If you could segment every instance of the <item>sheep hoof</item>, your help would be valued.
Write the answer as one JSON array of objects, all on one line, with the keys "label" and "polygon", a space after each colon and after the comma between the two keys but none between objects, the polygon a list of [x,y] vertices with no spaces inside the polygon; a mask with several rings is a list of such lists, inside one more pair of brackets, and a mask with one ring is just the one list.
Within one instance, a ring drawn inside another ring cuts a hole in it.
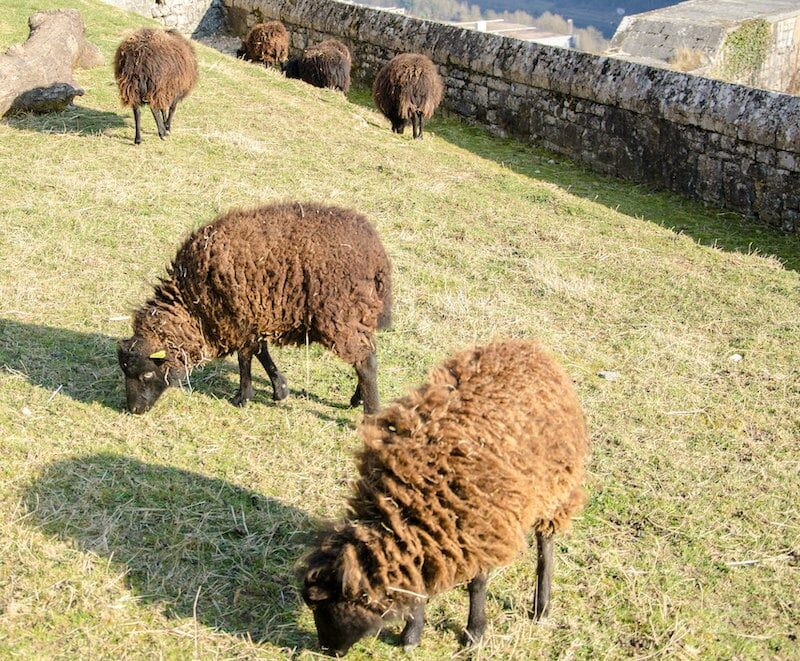
[{"label": "sheep hoof", "polygon": [[351,408],[355,408],[362,404],[362,397],[359,395],[354,394],[351,398],[350,401],[350,406]]},{"label": "sheep hoof", "polygon": [[285,399],[289,396],[289,392],[288,385],[284,382],[273,389],[273,401],[281,401]]},{"label": "sheep hoof", "polygon": [[485,626],[478,629],[473,630],[465,629],[463,637],[463,646],[468,647],[478,644],[484,634]]},{"label": "sheep hoof", "polygon": [[238,392],[229,400],[232,404],[238,407],[244,407],[247,403],[252,397],[252,393],[248,396],[244,395],[240,392]]},{"label": "sheep hoof", "polygon": [[134,144],[136,145],[140,145],[142,143],[142,139],[140,138],[138,138],[134,140]]}]

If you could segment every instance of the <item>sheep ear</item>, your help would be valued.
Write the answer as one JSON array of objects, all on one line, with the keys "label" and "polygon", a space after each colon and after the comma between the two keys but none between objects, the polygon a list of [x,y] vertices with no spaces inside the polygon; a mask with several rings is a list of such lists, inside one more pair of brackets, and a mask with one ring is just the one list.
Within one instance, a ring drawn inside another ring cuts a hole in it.
[{"label": "sheep ear", "polygon": [[362,585],[364,581],[364,575],[357,556],[355,548],[352,544],[348,544],[344,548],[342,555],[341,576],[342,593],[349,598],[356,598],[362,591]]},{"label": "sheep ear", "polygon": [[155,360],[165,360],[166,358],[166,353],[164,349],[161,349],[149,355],[149,358]]},{"label": "sheep ear", "polygon": [[324,602],[331,599],[331,595],[329,591],[318,585],[310,585],[305,588],[303,595],[304,599],[308,604]]}]

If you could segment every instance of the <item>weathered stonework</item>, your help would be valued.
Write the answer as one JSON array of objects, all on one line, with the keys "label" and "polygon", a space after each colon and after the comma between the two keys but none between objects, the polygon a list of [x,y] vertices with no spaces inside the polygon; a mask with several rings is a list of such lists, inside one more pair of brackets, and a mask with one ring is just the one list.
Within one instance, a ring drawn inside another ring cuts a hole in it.
[{"label": "weathered stonework", "polygon": [[181,32],[195,36],[205,36],[222,30],[225,26],[225,18],[222,0],[103,0],[108,4],[151,18],[161,21],[166,27],[176,29]]},{"label": "weathered stonework", "polygon": [[469,121],[484,125],[497,134],[514,136],[575,159],[600,172],[652,184],[761,219],[787,231],[800,233],[800,98],[660,69],[622,60],[525,42],[330,0],[223,0],[228,14],[228,28],[241,35],[257,21],[280,19],[289,31],[294,52],[330,36],[342,39],[353,52],[354,77],[369,82],[383,64],[400,51],[426,53],[438,66],[446,84],[445,108]]}]

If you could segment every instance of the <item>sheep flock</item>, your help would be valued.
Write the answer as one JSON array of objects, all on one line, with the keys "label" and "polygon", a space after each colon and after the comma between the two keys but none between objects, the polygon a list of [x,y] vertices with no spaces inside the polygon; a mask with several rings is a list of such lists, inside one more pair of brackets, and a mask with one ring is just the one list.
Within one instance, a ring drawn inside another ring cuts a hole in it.
[{"label": "sheep flock", "polygon": [[[356,210],[308,200],[289,200],[229,210],[196,228],[181,245],[152,294],[133,315],[132,336],[117,343],[117,359],[124,378],[127,410],[138,415],[150,411],[166,388],[183,384],[198,365],[236,353],[240,385],[230,401],[241,408],[253,399],[252,358],[256,358],[268,376],[275,402],[289,397],[289,384],[269,353],[269,346],[320,344],[353,368],[356,380],[349,406],[363,405],[362,448],[356,454],[356,474],[344,519],[323,525],[297,566],[301,597],[313,613],[320,647],[331,654],[344,655],[355,642],[395,619],[405,623],[399,641],[408,649],[421,641],[427,603],[439,593],[466,584],[470,601],[465,644],[474,644],[484,635],[486,590],[489,573],[526,555],[526,534],[535,535],[537,579],[530,593],[530,616],[537,621],[550,611],[554,535],[566,529],[585,501],[583,486],[589,443],[585,417],[570,378],[548,351],[533,339],[500,340],[456,350],[413,391],[381,408],[378,386],[378,331],[391,326],[394,305],[403,305],[402,292],[393,291],[390,255],[370,219]],[[122,104],[133,109],[136,145],[141,144],[141,105],[149,105],[161,140],[171,132],[176,105],[198,85],[198,65],[191,42],[174,30],[143,28],[123,38],[115,53],[114,74]],[[354,57],[347,45],[334,38],[292,49],[292,36],[279,21],[255,24],[244,38],[237,56],[313,85],[349,94]],[[375,105],[399,135],[410,122],[414,141],[423,138],[423,124],[446,98],[446,86],[434,63],[423,53],[399,53],[378,70],[372,89]]]}]

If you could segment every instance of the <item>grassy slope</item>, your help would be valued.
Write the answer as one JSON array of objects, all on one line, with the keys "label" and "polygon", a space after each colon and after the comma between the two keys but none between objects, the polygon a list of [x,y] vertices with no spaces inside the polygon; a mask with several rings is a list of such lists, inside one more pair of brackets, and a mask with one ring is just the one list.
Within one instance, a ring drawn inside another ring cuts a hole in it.
[{"label": "grassy slope", "polygon": [[[194,392],[170,391],[147,417],[121,415],[124,394],[113,343],[129,333],[129,321],[117,319],[141,303],[186,233],[230,206],[281,198],[322,199],[367,211],[378,227],[396,267],[396,325],[379,339],[380,385],[384,401],[402,393],[450,350],[498,335],[539,336],[556,351],[576,380],[590,420],[594,443],[588,509],[558,544],[553,614],[546,626],[531,625],[524,612],[532,583],[532,554],[496,574],[490,585],[490,629],[477,657],[702,655],[798,657],[800,437],[800,243],[673,197],[593,175],[538,152],[443,119],[420,145],[392,134],[359,93],[352,103],[198,46],[202,79],[196,93],[178,108],[173,137],[160,143],[148,115],[143,146],[133,148],[132,117],[119,108],[109,66],[77,74],[87,91],[77,110],[0,125],[0,480],[0,656],[111,658],[277,656],[314,647],[313,622],[295,592],[292,566],[314,517],[337,515],[347,488],[359,412],[343,408],[354,382],[350,369],[315,347],[274,352],[294,391],[289,401],[273,406],[264,385],[245,411],[225,402],[237,384],[233,362],[218,362],[193,375]],[[466,617],[466,596],[455,590],[434,600],[419,658],[449,657]],[[85,0],[70,1],[85,14],[89,35],[110,58],[122,31],[145,21]],[[26,38],[25,19],[41,2],[12,0],[0,17],[0,46]],[[393,657],[389,634],[356,647],[355,656]],[[620,372],[617,382],[597,378],[599,369]]]}]

